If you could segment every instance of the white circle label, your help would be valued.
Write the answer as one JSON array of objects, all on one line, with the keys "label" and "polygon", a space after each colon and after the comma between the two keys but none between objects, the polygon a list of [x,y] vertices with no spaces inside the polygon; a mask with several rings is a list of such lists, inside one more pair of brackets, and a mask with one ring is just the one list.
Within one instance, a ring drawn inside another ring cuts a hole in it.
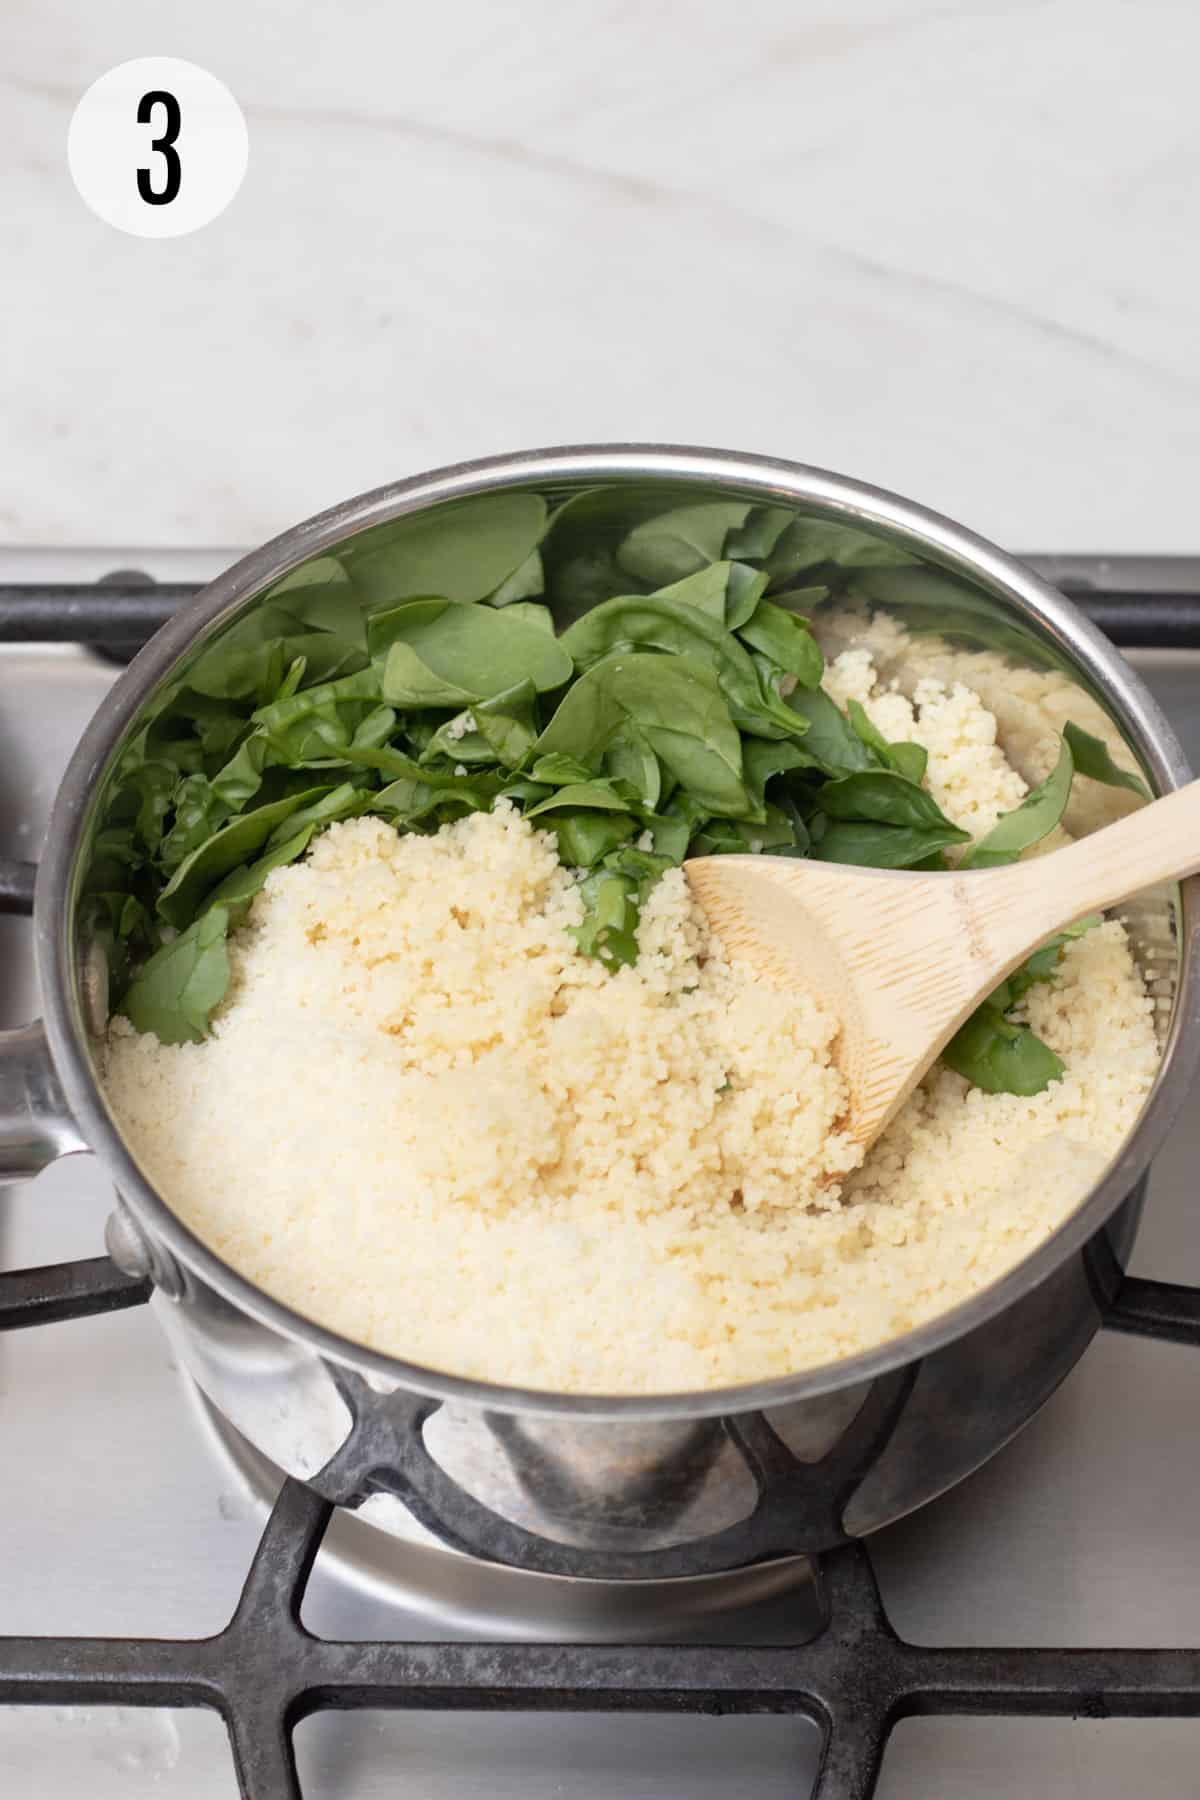
[{"label": "white circle label", "polygon": [[168,57],[147,57],[125,62],[98,78],[80,98],[69,128],[67,146],[68,166],[78,192],[92,211],[115,228],[146,239],[181,236],[206,226],[224,210],[240,188],[248,162],[248,135],[243,112],[226,86],[203,68],[185,60]]}]

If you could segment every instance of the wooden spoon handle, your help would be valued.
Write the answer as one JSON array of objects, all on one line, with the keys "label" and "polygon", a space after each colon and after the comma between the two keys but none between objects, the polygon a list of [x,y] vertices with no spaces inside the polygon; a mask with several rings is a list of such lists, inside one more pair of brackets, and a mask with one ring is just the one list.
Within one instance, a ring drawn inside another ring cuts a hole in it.
[{"label": "wooden spoon handle", "polygon": [[1162,881],[1182,879],[1200,871],[1200,781],[1195,781],[1057,852],[1019,864],[1021,883],[1049,934],[1088,912],[1102,910]]}]

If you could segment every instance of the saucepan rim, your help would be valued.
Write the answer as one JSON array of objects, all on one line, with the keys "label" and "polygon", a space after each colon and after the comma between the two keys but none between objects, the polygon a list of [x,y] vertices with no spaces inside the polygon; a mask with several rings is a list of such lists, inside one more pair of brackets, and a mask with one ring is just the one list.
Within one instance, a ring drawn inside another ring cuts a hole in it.
[{"label": "saucepan rim", "polygon": [[1077,608],[1019,561],[956,523],[898,495],[822,469],[770,457],[714,449],[633,443],[562,447],[490,457],[416,475],[352,498],[282,533],[214,579],[155,636],[123,672],[86,730],[69,764],[55,802],[35,900],[35,940],[48,1040],[59,1080],[77,1124],[142,1226],[187,1272],[259,1322],[378,1383],[509,1412],[629,1421],[711,1417],[777,1407],[868,1381],[925,1357],[985,1323],[1047,1278],[1099,1230],[1139,1180],[1187,1095],[1200,1063],[1200,981],[1196,978],[1200,876],[1180,886],[1178,986],[1161,1066],[1138,1123],[1088,1198],[1046,1241],[1003,1277],[948,1312],[887,1343],[836,1362],[745,1385],[692,1392],[639,1395],[563,1394],[455,1376],[364,1347],[273,1298],[228,1265],[178,1218],[146,1179],[118,1132],[95,1079],[78,987],[71,925],[79,855],[109,759],[150,693],[197,640],[298,565],[372,526],[451,500],[517,487],[547,488],[643,480],[807,507],[904,537],[926,555],[1018,606],[1043,639],[1078,666],[1099,692],[1160,793],[1190,780],[1190,771],[1169,723],[1134,671]]}]

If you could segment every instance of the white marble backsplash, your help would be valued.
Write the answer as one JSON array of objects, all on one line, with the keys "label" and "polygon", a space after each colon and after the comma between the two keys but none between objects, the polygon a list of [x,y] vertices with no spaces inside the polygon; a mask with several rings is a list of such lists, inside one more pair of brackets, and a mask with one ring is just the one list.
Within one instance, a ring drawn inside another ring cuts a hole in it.
[{"label": "white marble backsplash", "polygon": [[[1200,550],[1200,6],[1193,0],[841,0],[447,0],[435,6],[368,0],[305,8],[278,0],[6,0],[0,24],[2,286],[0,538],[16,543],[249,544],[351,493],[420,468],[500,449],[601,439],[663,439],[771,451],[858,474],[927,501],[1011,546],[1030,548]],[[250,125],[250,171],[225,216],[192,238],[148,242],[117,234],[84,209],[65,170],[65,133],[76,99],[105,68],[148,53],[184,56],[209,68],[236,93]]]}]

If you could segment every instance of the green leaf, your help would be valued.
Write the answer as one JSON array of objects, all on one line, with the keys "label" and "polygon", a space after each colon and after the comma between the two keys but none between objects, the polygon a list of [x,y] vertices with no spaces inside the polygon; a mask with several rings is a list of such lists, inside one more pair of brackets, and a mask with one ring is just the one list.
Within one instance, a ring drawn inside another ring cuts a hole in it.
[{"label": "green leaf", "polygon": [[885,869],[914,868],[944,849],[962,841],[965,835],[951,825],[918,827],[854,820],[832,821],[818,838],[814,827],[811,854],[815,860]]},{"label": "green leaf", "polygon": [[306,792],[257,808],[240,816],[213,834],[181,863],[158,897],[158,913],[172,925],[181,929],[194,919],[212,888],[256,851],[266,846],[278,826],[302,808],[328,796],[329,787],[315,787]]},{"label": "green leaf", "polygon": [[580,810],[544,820],[544,828],[554,831],[557,839],[559,860],[566,868],[591,868],[618,846],[626,842],[639,828],[631,814]]},{"label": "green leaf", "polygon": [[650,810],[657,807],[663,792],[662,769],[657,757],[634,727],[630,725],[616,733],[605,751],[603,765],[606,772],[612,779],[624,781],[639,797],[643,806]]},{"label": "green leaf", "polygon": [[[816,572],[835,581],[843,571],[878,565],[889,566],[912,563],[912,552],[888,537],[834,520],[794,516],[775,538],[765,557],[765,564],[769,577],[769,591],[792,585],[801,574]],[[731,547],[727,554],[740,554]]]},{"label": "green leaf", "polygon": [[694,828],[693,820],[683,813],[669,809],[663,814],[653,814],[644,821],[644,826],[651,834],[654,852],[670,865],[680,865],[685,859]]},{"label": "green leaf", "polygon": [[1069,720],[1063,728],[1063,736],[1071,751],[1077,772],[1106,785],[1125,788],[1148,800],[1151,798],[1150,791],[1143,779],[1135,773],[1118,767],[1114,762],[1106,744]]},{"label": "green leaf", "polygon": [[265,852],[262,857],[235,870],[220,883],[209,898],[208,911],[215,907],[224,907],[229,913],[231,925],[239,924],[250,902],[261,889],[270,873],[277,868],[295,861],[305,852],[317,828],[310,823]]},{"label": "green leaf", "polygon": [[[527,563],[542,538],[546,523],[546,503],[533,493],[507,492],[474,496],[394,519],[361,534],[338,550],[360,604],[373,608],[415,597],[437,595],[456,602],[471,603],[495,594]],[[518,585],[532,593],[527,575]]]},{"label": "green leaf", "polygon": [[616,563],[616,550],[632,528],[640,521],[663,510],[663,495],[628,486],[588,489],[573,496],[553,513],[541,550],[548,592],[558,625],[566,626],[595,604],[640,585]]},{"label": "green leaf", "polygon": [[631,965],[637,961],[636,929],[638,920],[637,885],[632,877],[602,868],[584,879],[579,890],[585,904],[585,916],[581,926],[570,928],[570,933],[584,954],[595,957],[611,965]]},{"label": "green leaf", "polygon": [[760,601],[751,617],[741,626],[738,634],[745,643],[765,655],[786,672],[794,676],[805,689],[817,689],[824,672],[824,660],[819,647],[805,624],[790,612],[767,601]]},{"label": "green leaf", "polygon": [[865,745],[872,750],[883,766],[889,767],[918,785],[923,781],[927,766],[928,756],[923,746],[905,741],[889,743],[871,720],[858,700],[850,699],[847,705],[847,715],[852,726]]},{"label": "green leaf", "polygon": [[767,783],[777,775],[797,770],[811,769],[818,766],[808,752],[806,739],[798,741],[791,739],[771,740],[748,738],[743,744],[743,761],[744,777],[749,790],[759,803],[764,800]]},{"label": "green leaf", "polygon": [[960,870],[989,868],[1014,863],[1023,851],[1041,840],[1060,822],[1069,798],[1074,770],[1072,751],[1064,737],[1055,768],[1045,780],[1028,794],[1018,807],[1003,815],[994,827],[964,855],[959,864]]},{"label": "green leaf", "polygon": [[202,773],[184,776],[172,796],[173,819],[159,846],[159,860],[164,870],[172,870],[209,838],[228,814],[228,810],[214,794],[210,781]]},{"label": "green leaf", "polygon": [[655,589],[676,582],[721,559],[726,534],[742,524],[751,508],[747,502],[712,501],[677,507],[636,525],[620,545],[616,559],[621,568]]},{"label": "green leaf", "polygon": [[536,782],[557,786],[586,781],[590,779],[594,771],[589,763],[559,751],[550,751],[537,757],[530,771],[531,778]]},{"label": "green leaf", "polygon": [[[764,820],[745,819],[741,820],[713,819],[691,840],[690,853],[697,856],[730,853],[778,853],[781,849],[797,847],[797,836],[792,820],[782,807],[767,805]],[[807,846],[808,835],[805,830],[804,841]]]},{"label": "green leaf", "polygon": [[821,688],[806,690],[798,688],[789,696],[786,705],[807,725],[802,744],[817,767],[832,775],[871,770],[877,766],[877,758],[853,728],[843,713]]},{"label": "green leaf", "polygon": [[370,620],[367,628],[375,656],[388,641],[382,681],[382,696],[392,704],[408,708],[463,707],[498,695],[528,682],[539,692],[556,690],[570,679],[574,667],[565,646],[536,625],[491,608],[464,605],[439,599],[412,600]]},{"label": "green leaf", "polygon": [[1089,915],[1055,935],[1031,954],[988,998],[988,1004],[1006,1012],[1018,1003],[1034,984],[1051,982],[1058,972],[1062,953],[1067,944],[1078,939],[1102,922],[1102,915]]},{"label": "green leaf", "polygon": [[726,537],[724,549],[727,556],[751,562],[764,562],[796,516],[793,508],[767,505],[752,507],[741,524],[733,529]]},{"label": "green leaf", "polygon": [[654,598],[675,604],[694,607],[727,630],[733,631],[752,615],[765,589],[766,574],[739,562],[717,561],[691,575],[658,590]]},{"label": "green leaf", "polygon": [[281,689],[290,666],[302,655],[305,660],[305,678],[311,682],[333,680],[364,666],[366,660],[360,642],[314,627],[288,609],[262,603],[216,636],[187,668],[186,684],[202,696],[230,701],[251,701],[257,705],[267,704]]},{"label": "green leaf", "polygon": [[771,603],[807,621],[822,603],[829,599],[830,589],[826,586],[818,584],[792,589],[780,589],[771,593]]},{"label": "green leaf", "polygon": [[525,815],[532,819],[552,810],[563,809],[595,809],[612,812],[628,812],[628,801],[617,794],[610,782],[596,780],[561,787]]},{"label": "green leaf", "polygon": [[328,824],[350,818],[367,809],[371,797],[366,791],[350,782],[343,782],[305,804],[299,805],[277,825],[267,840],[268,852],[287,842],[298,834],[307,830],[312,832]]},{"label": "green leaf", "polygon": [[908,741],[895,741],[887,745],[888,756],[894,769],[908,780],[918,785],[922,783],[926,773],[928,761],[928,752],[922,745]]},{"label": "green leaf", "polygon": [[252,720],[266,741],[268,759],[294,766],[322,767],[344,758],[363,722],[377,712],[381,698],[378,671],[370,666],[350,675],[311,688],[256,710]]},{"label": "green leaf", "polygon": [[969,834],[952,825],[935,801],[925,790],[893,771],[879,769],[856,773],[830,781],[819,791],[819,803],[822,811],[834,820],[859,820],[949,834],[948,842],[969,842]]},{"label": "green leaf", "polygon": [[229,916],[225,907],[213,907],[149,959],[127,989],[119,1008],[140,1033],[152,1033],[163,1045],[202,1041],[208,1029],[211,1013],[224,997],[228,985],[229,965],[225,939]]},{"label": "green leaf", "polygon": [[709,813],[743,817],[755,810],[741,778],[741,741],[712,669],[686,658],[633,655],[595,665],[571,686],[534,748],[541,753],[560,752],[576,759],[596,772],[611,740],[625,726],[632,723],[661,761]]},{"label": "green leaf", "polygon": [[505,606],[505,616],[509,619],[517,619],[526,624],[536,627],[552,637],[556,634],[552,612],[547,606],[539,602],[529,601],[519,601]]},{"label": "green leaf", "polygon": [[1013,1023],[997,1008],[985,1002],[963,1025],[942,1052],[942,1061],[972,1084],[988,1093],[1010,1093],[1027,1097],[1038,1093],[1066,1072],[1058,1056],[1027,1026]]},{"label": "green leaf", "polygon": [[730,703],[746,712],[762,712],[758,675],[747,652],[729,631],[698,607],[677,603],[656,594],[644,596],[619,596],[591,610],[565,633],[561,640],[577,667],[586,670],[604,658],[634,647],[663,651],[707,664],[715,672]]},{"label": "green leaf", "polygon": [[[515,603],[524,605],[544,592],[544,572],[541,558],[538,550],[533,550],[525,560],[488,598],[488,603],[495,607],[507,607]],[[545,611],[549,620],[549,610],[538,608]],[[552,620],[548,629],[553,630]]]}]

